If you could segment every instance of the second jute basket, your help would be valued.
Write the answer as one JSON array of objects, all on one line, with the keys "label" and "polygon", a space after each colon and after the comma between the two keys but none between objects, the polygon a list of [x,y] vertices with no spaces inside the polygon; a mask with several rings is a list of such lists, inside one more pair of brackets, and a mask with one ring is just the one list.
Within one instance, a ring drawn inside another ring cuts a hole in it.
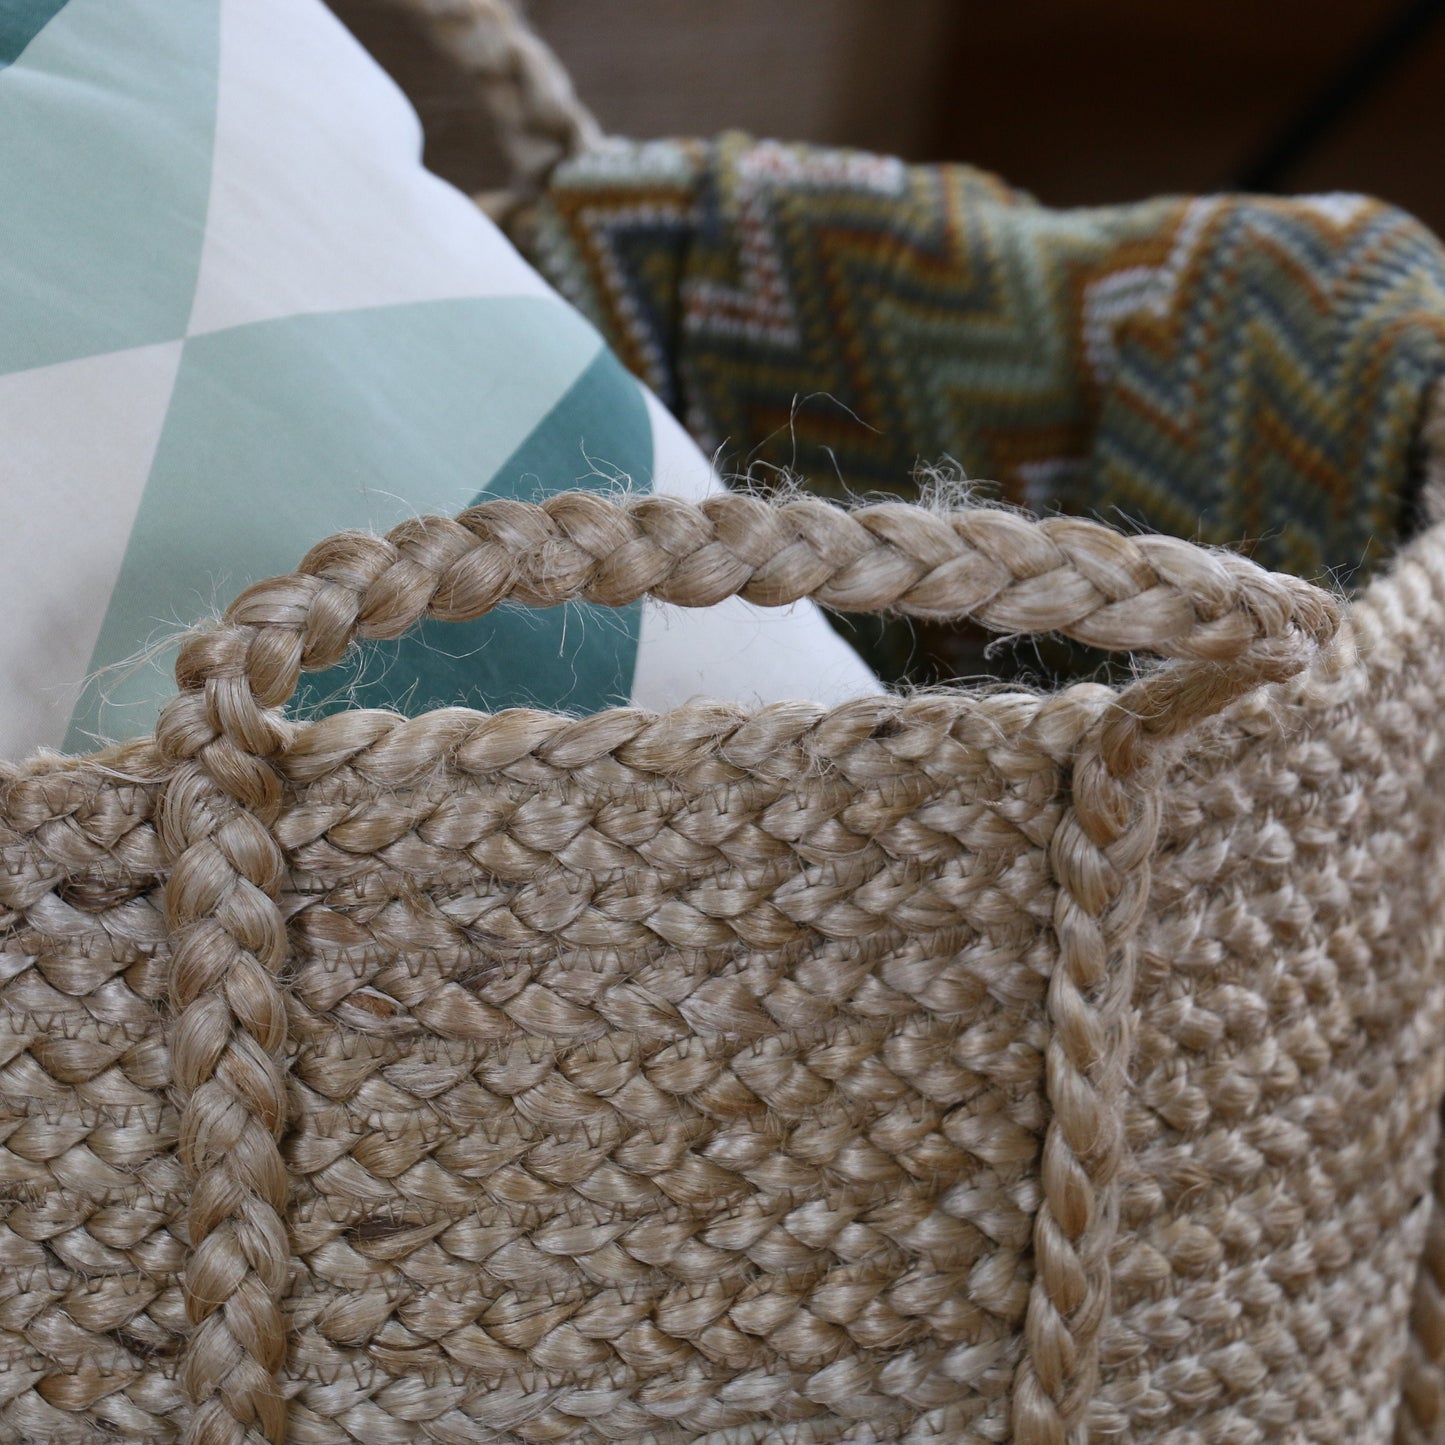
[{"label": "second jute basket", "polygon": [[[1418,1442],[1441,1439],[1445,1219],[1432,1192],[1445,1068],[1445,753],[1445,477],[1426,483],[1433,522],[1350,604],[1233,555],[1068,518],[720,496],[703,504],[568,494],[331,538],[186,642],[156,735],[84,759],[46,755],[0,770],[0,1440],[32,1442],[794,1442]],[[348,712],[301,724],[284,711],[303,670],[333,666],[357,637],[395,637],[423,618],[469,619],[503,602],[626,604],[646,595],[675,604],[818,602],[1040,633],[1152,658],[1125,687],[961,690],[822,706],[693,704],[671,713]],[[586,129],[546,57],[502,9],[474,0],[431,7],[488,63],[534,156]]]}]

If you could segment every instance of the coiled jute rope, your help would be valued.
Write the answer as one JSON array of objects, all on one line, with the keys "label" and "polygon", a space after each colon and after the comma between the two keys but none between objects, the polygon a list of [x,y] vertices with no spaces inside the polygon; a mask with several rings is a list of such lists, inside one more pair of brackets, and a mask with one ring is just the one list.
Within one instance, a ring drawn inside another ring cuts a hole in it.
[{"label": "coiled jute rope", "polygon": [[544,607],[575,599],[620,606],[644,596],[695,608],[735,595],[771,607],[808,597],[852,610],[894,609],[920,617],[971,617],[1000,632],[1053,630],[1103,648],[1151,651],[1174,662],[1139,679],[1101,717],[1074,758],[1071,808],[1051,841],[1059,960],[1048,987],[1047,1091],[1051,1106],[1034,1234],[1035,1268],[1014,1395],[1014,1438],[1029,1445],[1081,1440],[1109,1289],[1107,1257],[1114,1230],[1134,931],[1147,895],[1157,809],[1147,785],[1164,740],[1181,735],[1255,686],[1296,674],[1330,639],[1339,621],[1335,602],[1312,586],[1166,537],[1127,538],[1086,520],[1033,520],[985,508],[940,515],[896,504],[846,512],[813,500],[773,507],[748,496],[722,495],[698,505],[657,497],[617,502],[582,493],[557,495],[538,505],[498,499],[449,519],[409,520],[384,538],[344,533],[312,549],[294,574],[249,588],[216,627],[187,641],[176,664],[180,693],[161,714],[156,744],[173,769],[162,806],[161,836],[173,861],[165,897],[172,940],[173,1069],[183,1106],[178,1154],[193,1179],[185,1286],[192,1331],[185,1362],[193,1442],[281,1441],[286,1412],[277,1381],[287,1342],[282,1307],[291,1256],[284,1221],[289,1185],[279,1143],[286,1126],[286,926],[278,901],[287,862],[273,831],[282,808],[282,762],[298,729],[282,712],[303,670],[334,666],[355,639],[397,637],[424,616],[460,621],[509,601]]}]

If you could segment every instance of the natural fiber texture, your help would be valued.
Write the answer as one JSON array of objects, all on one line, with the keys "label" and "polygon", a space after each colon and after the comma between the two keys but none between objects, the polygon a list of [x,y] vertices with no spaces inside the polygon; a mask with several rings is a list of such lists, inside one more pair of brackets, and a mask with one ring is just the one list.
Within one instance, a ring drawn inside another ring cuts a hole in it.
[{"label": "natural fiber texture", "polygon": [[[1395,572],[1352,607],[1341,649],[1295,685],[1248,700],[1175,771],[1166,787],[1151,903],[1141,934],[1122,1213],[1113,1264],[1114,1316],[1104,1332],[1101,1388],[1092,1411],[1095,1436],[1133,1441],[1328,1442],[1390,1441],[1398,1407],[1400,1442],[1439,1438],[1420,1344],[1439,1361],[1439,1328],[1431,1320],[1438,1238],[1422,1272],[1414,1313],[1417,1343],[1406,1344],[1412,1281],[1431,1213],[1442,1071],[1445,778],[1438,728],[1445,686],[1438,661],[1445,624],[1445,539],[1437,528],[1406,552]],[[1416,1360],[1401,1395],[1401,1365],[1408,1351]]]},{"label": "natural fiber texture", "polygon": [[[1334,631],[1334,606],[1309,586],[1162,538],[1121,538],[1094,524],[976,511],[940,517],[893,505],[848,515],[811,501],[776,510],[745,497],[615,504],[573,493],[536,507],[506,501],[316,548],[295,576],[254,588],[181,654],[181,693],[150,742],[90,761],[37,760],[4,786],[14,1160],[35,1201],[8,1213],[12,1392],[0,1418],[20,1438],[360,1439],[692,1439],[713,1430],[802,1432],[798,1438],[1073,1439],[1096,1398],[1098,1347],[1112,1288],[1135,930],[1148,896],[1164,745],[1266,678],[1297,672]],[[1117,699],[1107,690],[870,699],[836,709],[692,707],[666,717],[351,713],[296,727],[281,712],[302,667],[331,666],[355,634],[396,635],[423,614],[466,617],[501,601],[628,600],[643,590],[696,605],[736,592],[774,603],[809,594],[930,614],[965,608],[999,626],[1038,625],[1180,658]],[[154,1052],[166,1002],[177,1014],[168,1051]]]},{"label": "natural fiber texture", "polygon": [[[1445,1431],[1445,1198],[1432,1194],[1445,1078],[1444,524],[1432,479],[1433,525],[1344,612],[1321,590],[1225,553],[1067,518],[715,497],[703,505],[567,494],[331,539],[186,643],[156,736],[86,760],[44,756],[0,770],[0,1440],[246,1442],[943,1442],[1416,1445]],[[284,711],[303,669],[332,667],[357,637],[396,637],[423,618],[468,619],[504,602],[626,604],[646,595],[676,603],[823,601],[1161,656],[1124,686],[874,697],[837,707],[692,705],[672,713],[345,713],[298,725]],[[524,181],[591,140],[515,15],[472,0],[491,80],[515,90],[522,131],[555,132]],[[1433,343],[1429,326],[1395,390],[1371,394],[1372,447],[1411,447]],[[1422,432],[1427,476],[1442,456],[1441,405]],[[1295,452],[1319,443],[1312,411]]]},{"label": "natural fiber texture", "polygon": [[[1234,673],[1298,668],[1307,646],[1335,625],[1325,598],[1306,585],[1158,539],[1129,542],[1093,524],[982,513],[936,519],[895,506],[849,516],[806,501],[772,514],[758,501],[723,495],[699,507],[656,497],[622,508],[583,492],[541,504],[489,502],[450,525],[434,521],[401,527],[388,542],[342,536],[311,553],[296,576],[252,589],[228,612],[227,625],[182,648],[177,676],[186,690],[160,717],[157,747],[179,770],[168,788],[163,839],[176,860],[166,894],[173,944],[174,1070],[182,1097],[180,1156],[197,1183],[190,1211],[188,1392],[200,1404],[190,1434],[197,1441],[282,1436],[280,1401],[270,1384],[284,1351],[285,1174],[276,1145],[284,1126],[282,997],[274,979],[286,959],[285,926],[276,897],[285,867],[275,839],[281,781],[265,760],[288,749],[287,730],[276,711],[295,691],[301,668],[333,666],[356,635],[397,636],[430,610],[443,617],[474,617],[512,596],[545,606],[578,597],[620,605],[644,593],[696,607],[736,594],[774,605],[805,597],[930,614],[973,611],[988,626],[1049,626],[1100,645],[1138,646],[1142,597],[1162,654],[1228,662],[1196,690],[1198,668],[1142,683],[1139,716],[1213,711],[1235,692]],[[1039,1340],[1021,1377],[1021,1407],[1045,1420],[1078,1418],[1092,1386],[1090,1370],[1105,1284],[1112,1212],[1097,1195],[1112,1182],[1119,1151],[1102,1086],[1117,1094],[1124,1046],[1119,1014],[1128,998],[1124,938],[1137,920],[1153,815],[1139,818],[1121,787],[1141,753],[1127,731],[1110,727],[1096,767],[1085,748],[1061,885],[1080,874],[1072,911],[1061,918],[1061,955],[1048,1000],[1056,1023],[1046,1060],[1055,1089],[1072,1088],[1071,1107],[1049,1131],[1036,1242],[1053,1269],[1041,1272],[1029,1326]],[[1162,688],[1183,695],[1162,708],[1144,703]],[[1130,855],[1127,874],[1107,858],[1108,848]]]},{"label": "natural fiber texture", "polygon": [[[1445,1445],[1445,1154],[1437,1160],[1423,1256],[1416,1279],[1412,1313],[1412,1333],[1405,1362],[1401,1400],[1396,1429],[1396,1445]],[[1436,499],[1437,509],[1445,495],[1445,381],[1436,387],[1421,434],[1425,453],[1427,496]]]}]

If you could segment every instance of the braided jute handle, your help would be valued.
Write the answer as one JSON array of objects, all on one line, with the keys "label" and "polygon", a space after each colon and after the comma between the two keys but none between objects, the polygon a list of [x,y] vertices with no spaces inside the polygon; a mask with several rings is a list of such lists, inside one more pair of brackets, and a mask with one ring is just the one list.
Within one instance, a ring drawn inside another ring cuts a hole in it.
[{"label": "braided jute handle", "polygon": [[621,606],[648,594],[679,606],[706,606],[735,595],[771,607],[807,598],[852,611],[893,609],[925,618],[971,617],[998,632],[1059,632],[1090,645],[1175,658],[1126,690],[1074,767],[1074,805],[1058,829],[1051,854],[1060,886],[1060,963],[1050,984],[1049,1094],[1057,1112],[1044,1142],[1044,1198],[1036,1228],[1037,1269],[1017,1393],[1015,1439],[1030,1443],[1075,1440],[1091,1384],[1091,1353],[1106,1300],[1111,1187],[1121,1145],[1117,1103],[1127,1040],[1128,941],[1146,892],[1151,813],[1132,782],[1156,737],[1178,734],[1254,685],[1298,673],[1336,631],[1336,602],[1302,580],[1270,574],[1244,559],[1164,537],[1125,537],[1093,522],[978,508],[940,514],[898,503],[849,511],[812,499],[778,505],[730,493],[696,504],[658,496],[612,501],[593,493],[559,493],[538,504],[492,500],[451,519],[407,520],[384,538],[347,532],[314,547],[294,574],[251,586],[216,626],[185,641],[176,666],[180,692],[161,713],[156,740],[171,769],[160,825],[172,863],[166,903],[172,938],[173,1072],[183,1104],[178,1153],[194,1179],[185,1292],[192,1329],[183,1374],[195,1406],[187,1440],[228,1445],[284,1438],[285,1408],[275,1378],[284,1358],[288,1180],[278,1144],[285,1126],[285,925],[277,902],[286,864],[273,832],[283,800],[277,767],[296,730],[282,713],[304,670],[334,666],[357,637],[396,638],[424,617],[469,620],[509,600],[545,607],[576,599]]},{"label": "braided jute handle", "polygon": [[528,25],[513,0],[393,0],[418,14],[439,47],[472,78],[496,125],[499,144],[510,171],[510,191],[487,199],[487,208],[495,212],[514,201],[540,190],[553,168],[562,161],[596,146],[604,137],[601,128],[577,96],[564,66],[553,52]]}]

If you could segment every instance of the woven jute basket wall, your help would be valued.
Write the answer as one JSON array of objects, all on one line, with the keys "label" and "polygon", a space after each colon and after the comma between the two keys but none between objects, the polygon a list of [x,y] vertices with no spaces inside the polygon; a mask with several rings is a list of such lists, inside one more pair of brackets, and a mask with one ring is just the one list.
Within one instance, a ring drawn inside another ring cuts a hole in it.
[{"label": "woven jute basket wall", "polygon": [[[1445,755],[1445,474],[1425,482],[1432,518],[1383,575],[1348,602],[1236,556],[1075,519],[727,495],[702,504],[570,494],[322,541],[291,575],[255,586],[185,645],[156,735],[87,758],[38,757],[0,771],[0,1170],[0,1440],[32,1442],[882,1442],[1419,1442],[1445,1439],[1445,1216],[1433,1190],[1445,1065]],[[697,703],[666,715],[351,711],[302,724],[284,711],[302,670],[333,666],[352,642],[515,602],[624,604],[648,595],[676,604],[819,602],[1068,638],[1142,658],[1132,682],[1039,692],[1001,687],[762,708]],[[491,84],[523,184],[590,127],[546,52],[499,7],[437,4],[442,37]]]}]

